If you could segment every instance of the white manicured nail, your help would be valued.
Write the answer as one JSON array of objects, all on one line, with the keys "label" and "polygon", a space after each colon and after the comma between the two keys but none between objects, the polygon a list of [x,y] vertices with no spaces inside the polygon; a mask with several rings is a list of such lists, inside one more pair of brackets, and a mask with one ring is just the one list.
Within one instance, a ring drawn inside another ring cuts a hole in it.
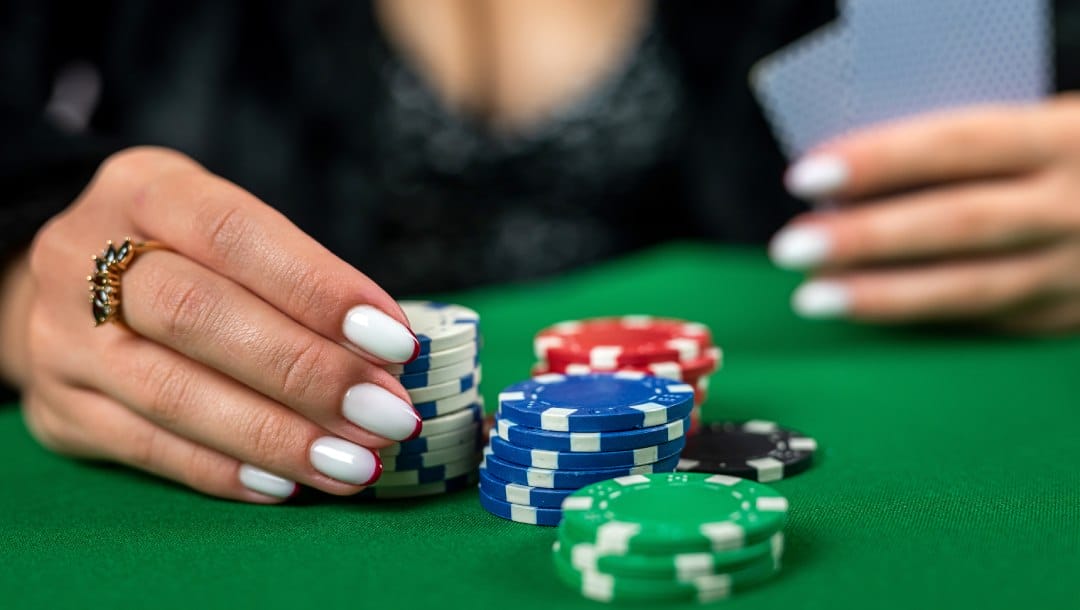
[{"label": "white manicured nail", "polygon": [[368,449],[339,438],[331,437],[321,437],[313,443],[310,450],[310,460],[315,469],[333,479],[357,485],[368,485],[376,481],[382,472],[382,464],[377,455]]},{"label": "white manicured nail", "polygon": [[769,248],[769,256],[777,266],[788,269],[805,269],[817,266],[826,261],[832,247],[832,240],[830,234],[825,230],[819,227],[807,225],[790,227],[782,230],[772,239]]},{"label": "white manicured nail", "polygon": [[405,326],[378,309],[369,305],[355,306],[347,312],[343,324],[344,335],[352,344],[377,357],[392,363],[404,363],[412,360],[419,354],[419,343],[413,334]]},{"label": "white manicured nail", "polygon": [[297,490],[297,484],[293,481],[289,480],[248,464],[243,464],[239,470],[239,478],[242,484],[249,489],[261,494],[277,498],[290,498]]},{"label": "white manicured nail", "polygon": [[376,434],[395,441],[402,441],[414,438],[422,431],[422,420],[412,406],[388,391],[374,384],[366,383],[353,386],[346,392],[343,402],[343,416],[351,422]]},{"label": "white manicured nail", "polygon": [[823,154],[810,156],[799,161],[787,170],[785,177],[785,184],[788,191],[794,196],[810,200],[817,199],[831,195],[844,186],[848,179],[850,174],[848,165],[843,159],[834,155]]},{"label": "white manicured nail", "polygon": [[792,298],[792,306],[796,313],[804,317],[814,319],[821,319],[840,318],[845,316],[851,311],[852,299],[850,291],[843,283],[829,280],[816,280],[804,284],[797,289]]}]

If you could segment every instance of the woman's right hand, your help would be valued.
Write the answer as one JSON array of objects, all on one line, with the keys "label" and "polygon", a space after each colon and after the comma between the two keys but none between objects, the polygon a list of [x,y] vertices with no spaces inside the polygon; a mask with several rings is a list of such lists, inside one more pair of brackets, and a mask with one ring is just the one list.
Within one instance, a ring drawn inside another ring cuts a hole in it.
[{"label": "woman's right hand", "polygon": [[[297,483],[340,495],[353,494],[377,479],[382,469],[376,449],[419,434],[421,423],[404,388],[379,364],[411,361],[420,349],[399,306],[377,284],[318,244],[271,207],[175,151],[137,147],[107,159],[81,197],[39,231],[28,256],[33,283],[27,310],[21,385],[25,421],[34,436],[45,446],[65,455],[122,462],[220,497],[258,503],[276,503],[295,493]],[[101,252],[109,238],[118,243],[126,236],[158,242],[168,249],[141,251],[122,275],[121,323],[95,327],[87,299],[87,276],[92,270],[90,255]]]}]

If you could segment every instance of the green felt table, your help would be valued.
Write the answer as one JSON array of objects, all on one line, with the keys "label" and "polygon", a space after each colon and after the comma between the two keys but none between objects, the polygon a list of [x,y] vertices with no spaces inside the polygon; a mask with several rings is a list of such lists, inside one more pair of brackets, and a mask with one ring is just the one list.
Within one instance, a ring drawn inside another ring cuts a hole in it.
[{"label": "green felt table", "polygon": [[[996,339],[977,335],[800,321],[789,312],[788,297],[799,277],[773,270],[759,252],[684,244],[665,247],[547,282],[500,287],[442,296],[479,309],[485,334],[483,391],[491,408],[500,387],[528,375],[533,331],[556,320],[617,313],[653,313],[707,322],[726,351],[726,367],[714,378],[705,418],[773,419],[817,437],[821,450],[811,471],[774,484],[791,502],[784,570],[777,580],[721,603],[733,608],[1080,608],[1076,582],[1080,568],[1080,339]],[[298,506],[258,507],[215,500],[120,468],[77,463],[51,455],[29,439],[15,407],[0,408],[0,608],[299,608],[597,608],[556,581],[549,553],[554,530],[504,521],[482,511],[473,490],[427,500],[375,504],[321,497]]]}]

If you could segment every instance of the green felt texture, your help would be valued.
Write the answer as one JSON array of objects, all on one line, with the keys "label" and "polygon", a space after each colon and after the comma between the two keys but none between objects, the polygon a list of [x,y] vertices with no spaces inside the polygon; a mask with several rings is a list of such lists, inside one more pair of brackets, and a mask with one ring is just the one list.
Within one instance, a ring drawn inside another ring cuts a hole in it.
[{"label": "green felt texture", "polygon": [[[560,319],[623,313],[648,313],[700,320],[710,326],[726,354],[725,368],[713,380],[705,418],[771,418],[818,438],[821,450],[812,470],[774,485],[791,500],[785,567],[778,579],[724,602],[728,608],[1077,608],[1076,580],[1080,567],[1080,340],[1003,339],[964,334],[799,321],[788,311],[788,296],[799,277],[773,270],[758,252],[676,244],[550,282],[487,289],[445,297],[480,310],[485,334],[484,392],[491,410],[499,388],[528,375],[533,332]],[[430,500],[374,504],[322,497],[300,506],[259,507],[219,501],[120,468],[82,464],[55,457],[34,445],[13,406],[0,411],[0,608],[444,608],[597,608],[556,581],[549,551],[555,530],[507,522],[483,512],[473,490]]]}]

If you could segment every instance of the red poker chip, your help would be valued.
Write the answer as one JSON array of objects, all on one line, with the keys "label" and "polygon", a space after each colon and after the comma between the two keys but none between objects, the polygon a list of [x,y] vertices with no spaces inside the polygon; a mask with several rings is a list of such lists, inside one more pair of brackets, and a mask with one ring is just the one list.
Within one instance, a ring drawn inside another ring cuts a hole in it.
[{"label": "red poker chip", "polygon": [[706,349],[712,345],[711,335],[707,327],[702,324],[683,320],[645,316],[625,316],[610,318],[600,318],[561,322],[539,332],[533,342],[538,360],[561,364],[579,363],[588,365],[597,371],[609,371],[628,366],[638,366],[667,361],[684,363],[701,359]]},{"label": "red poker chip", "polygon": [[[718,370],[722,362],[722,351],[717,347],[707,347],[700,358],[684,362],[672,361],[661,361],[638,365],[619,366],[616,371],[635,371],[673,380],[688,381],[710,375]],[[567,361],[561,358],[556,358],[546,362],[542,361],[534,364],[532,371],[533,376],[555,372],[565,374],[584,374],[592,372],[610,372],[610,370],[598,369],[585,363]]]},{"label": "red poker chip", "polygon": [[710,376],[704,376],[697,379],[689,379],[685,381],[691,384],[694,389],[695,395],[695,406],[698,408],[706,402],[708,397],[708,389],[710,380]]}]

